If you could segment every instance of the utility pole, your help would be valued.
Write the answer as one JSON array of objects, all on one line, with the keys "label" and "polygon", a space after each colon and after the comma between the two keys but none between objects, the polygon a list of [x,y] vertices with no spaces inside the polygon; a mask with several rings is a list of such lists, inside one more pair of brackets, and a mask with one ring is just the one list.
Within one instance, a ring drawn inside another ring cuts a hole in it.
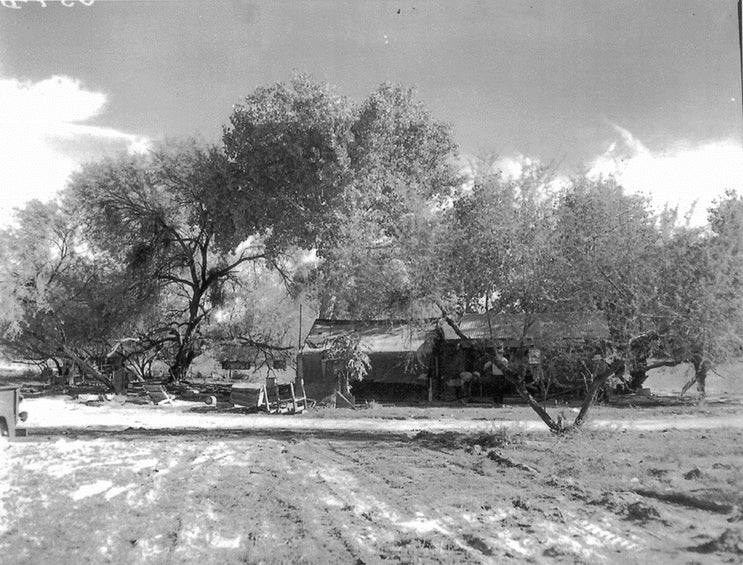
[{"label": "utility pole", "polygon": [[[740,97],[742,112],[743,110],[743,0],[738,0],[737,8],[738,14],[739,47],[740,64],[741,76],[741,88]],[[743,119],[743,112],[741,116]]]},{"label": "utility pole", "polygon": [[298,345],[298,349],[301,350],[302,348],[302,303],[300,303],[299,308],[299,326]]}]

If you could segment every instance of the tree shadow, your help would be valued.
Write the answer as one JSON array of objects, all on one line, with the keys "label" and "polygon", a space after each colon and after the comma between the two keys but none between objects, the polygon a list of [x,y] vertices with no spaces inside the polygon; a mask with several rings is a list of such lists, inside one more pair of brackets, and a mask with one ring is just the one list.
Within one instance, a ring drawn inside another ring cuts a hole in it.
[{"label": "tree shadow", "polygon": [[101,439],[121,440],[158,439],[179,439],[177,438],[238,440],[245,439],[304,440],[314,439],[340,441],[363,442],[412,443],[415,439],[408,434],[376,430],[365,431],[341,429],[335,430],[317,430],[282,428],[262,429],[227,428],[214,429],[194,428],[161,428],[155,429],[127,427],[117,427],[101,427],[82,429],[70,429],[61,427],[49,428],[34,428],[24,437],[18,437],[15,441],[19,443],[26,443],[55,441],[61,438],[83,441]]}]

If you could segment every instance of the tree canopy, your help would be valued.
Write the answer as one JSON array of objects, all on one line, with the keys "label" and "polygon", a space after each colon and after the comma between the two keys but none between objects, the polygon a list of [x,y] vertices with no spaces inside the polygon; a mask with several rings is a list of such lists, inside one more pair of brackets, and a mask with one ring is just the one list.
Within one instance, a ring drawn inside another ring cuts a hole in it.
[{"label": "tree canopy", "polygon": [[336,216],[334,235],[319,246],[318,253],[322,260],[318,271],[321,311],[324,316],[370,318],[407,314],[420,309],[421,303],[429,298],[420,288],[424,281],[429,281],[429,291],[435,286],[431,277],[438,273],[437,264],[428,261],[432,249],[447,245],[447,211],[441,207],[454,193],[461,180],[455,165],[456,148],[449,125],[435,120],[417,99],[413,90],[390,84],[384,84],[359,106],[352,129],[353,137],[349,150],[351,171],[350,180]]},{"label": "tree canopy", "polygon": [[229,193],[215,200],[224,211],[218,239],[225,248],[235,247],[250,236],[262,235],[268,252],[275,253],[290,247],[313,248],[331,232],[337,207],[349,180],[348,147],[353,116],[352,108],[348,100],[336,94],[330,86],[315,82],[308,76],[296,74],[288,84],[281,83],[257,89],[235,108],[224,131],[223,140],[225,155],[229,162],[232,182]]},{"label": "tree canopy", "polygon": [[[384,83],[358,104],[300,73],[287,82],[257,88],[232,110],[218,145],[172,140],[143,155],[124,154],[86,165],[74,176],[57,204],[31,203],[18,212],[18,225],[0,233],[1,287],[0,345],[15,357],[40,361],[51,358],[83,359],[125,341],[149,359],[166,359],[172,379],[181,379],[210,340],[231,339],[280,351],[294,329],[290,313],[301,295],[322,317],[426,319],[439,316],[456,326],[459,313],[492,311],[523,314],[527,326],[538,314],[568,312],[600,313],[608,319],[613,357],[604,354],[602,367],[582,368],[591,384],[627,370],[627,387],[640,388],[653,362],[692,364],[702,393],[705,374],[718,363],[742,355],[743,199],[731,192],[713,206],[706,227],[694,228],[679,223],[672,211],[654,212],[644,197],[627,194],[614,179],[557,178],[553,168],[525,160],[518,175],[505,175],[489,160],[474,165],[469,179],[463,176],[451,127],[432,116],[411,88]],[[534,392],[538,378],[512,365],[503,369],[526,396]],[[586,386],[589,403],[598,389]]]},{"label": "tree canopy", "polygon": [[139,338],[148,347],[163,346],[171,360],[170,373],[175,380],[182,378],[199,350],[200,328],[213,307],[220,302],[224,284],[242,264],[267,258],[264,245],[259,240],[246,242],[228,250],[217,244],[225,223],[221,220],[228,212],[220,200],[233,194],[227,161],[219,148],[202,148],[194,144],[165,145],[148,155],[125,155],[89,165],[74,177],[69,186],[69,199],[78,211],[90,245],[120,264],[133,276],[149,278],[157,283],[160,299],[160,316]]},{"label": "tree canopy", "polygon": [[3,269],[0,285],[2,305],[0,321],[0,345],[6,353],[19,360],[43,362],[49,359],[74,361],[94,377],[108,384],[107,379],[84,359],[106,354],[110,341],[122,332],[130,331],[154,301],[154,289],[146,280],[129,277],[122,266],[105,254],[96,253],[87,246],[74,214],[55,203],[48,204],[32,201],[18,213],[18,227],[7,228],[0,237]]}]

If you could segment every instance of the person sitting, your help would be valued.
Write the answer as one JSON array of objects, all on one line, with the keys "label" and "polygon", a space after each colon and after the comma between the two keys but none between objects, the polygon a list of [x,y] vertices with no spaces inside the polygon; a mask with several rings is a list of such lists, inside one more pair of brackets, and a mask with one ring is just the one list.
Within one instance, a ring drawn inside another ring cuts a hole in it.
[{"label": "person sitting", "polygon": [[455,397],[458,401],[462,395],[462,384],[461,373],[460,376],[455,377],[447,379],[446,382],[447,388],[454,388]]},{"label": "person sitting", "polygon": [[472,388],[473,384],[478,384],[480,388],[480,396],[482,396],[482,385],[480,372],[476,371],[472,372],[466,371],[462,371],[459,376],[461,381],[463,390],[464,390],[465,394],[468,399],[472,397]]}]

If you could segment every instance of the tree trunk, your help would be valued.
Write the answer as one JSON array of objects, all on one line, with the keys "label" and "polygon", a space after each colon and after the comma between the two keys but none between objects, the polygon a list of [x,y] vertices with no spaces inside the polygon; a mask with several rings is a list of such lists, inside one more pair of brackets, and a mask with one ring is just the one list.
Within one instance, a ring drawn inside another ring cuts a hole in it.
[{"label": "tree trunk", "polygon": [[629,392],[637,392],[641,390],[648,377],[647,351],[648,347],[646,336],[642,336],[630,342],[629,353],[627,368],[630,378],[627,384]]},{"label": "tree trunk", "polygon": [[696,383],[697,385],[698,397],[699,403],[704,403],[706,400],[706,377],[711,365],[710,362],[699,355],[695,355],[691,360],[694,370],[694,376],[689,382],[684,385],[681,391],[681,397]]},{"label": "tree trunk", "polygon": [[536,400],[529,392],[522,379],[513,371],[506,366],[497,366],[503,372],[506,379],[516,386],[516,390],[523,400],[532,408],[553,433],[564,433],[566,430],[561,420],[555,421],[549,414]]},{"label": "tree trunk", "polygon": [[662,367],[673,367],[679,365],[682,361],[672,360],[663,360],[647,365],[647,362],[643,363],[641,367],[638,367],[629,372],[631,377],[628,385],[630,392],[636,392],[640,390],[649,376],[647,371]]},{"label": "tree trunk", "polygon": [[[184,379],[192,362],[196,358],[195,345],[198,334],[198,329],[203,319],[199,312],[202,299],[205,293],[208,289],[210,283],[202,281],[201,286],[194,290],[194,294],[191,296],[188,313],[188,321],[185,326],[185,330],[182,336],[179,336],[179,346],[174,360],[169,370],[170,374],[170,379],[174,382],[178,382]],[[196,275],[194,275],[194,281],[196,281]]]},{"label": "tree trunk", "polygon": [[195,356],[192,343],[182,343],[178,350],[174,360],[169,369],[170,380],[174,382],[179,382],[185,379],[189,368]]},{"label": "tree trunk", "polygon": [[199,324],[192,311],[190,314],[190,318],[183,335],[179,335],[178,348],[174,359],[169,369],[171,382],[179,382],[185,378],[192,362],[196,356],[195,347],[195,335]]},{"label": "tree trunk", "polygon": [[642,389],[644,382],[647,380],[648,376],[646,369],[644,367],[642,368],[633,369],[630,373],[630,378],[628,383],[628,387],[631,392],[636,392]]},{"label": "tree trunk", "polygon": [[575,419],[574,423],[574,427],[579,427],[583,424],[594,401],[597,393],[606,383],[611,376],[617,374],[624,369],[624,363],[620,360],[615,360],[607,369],[595,377],[584,399],[579,413]]},{"label": "tree trunk", "polygon": [[706,382],[707,370],[703,369],[700,373],[698,373],[696,378],[697,382],[697,386],[698,396],[701,402],[704,402],[706,399]]},{"label": "tree trunk", "polygon": [[114,391],[113,381],[101,373],[91,365],[84,360],[72,350],[66,346],[62,346],[61,350],[65,357],[69,359],[79,366],[84,373],[89,375],[106,386],[110,391]]},{"label": "tree trunk", "polygon": [[345,370],[338,370],[336,380],[336,390],[343,395],[347,395],[349,387],[348,381],[348,377],[345,372]]},{"label": "tree trunk", "polygon": [[706,379],[710,364],[706,359],[697,358],[693,361],[695,372],[695,380],[697,385],[698,399],[700,403],[704,403],[706,400]]},{"label": "tree trunk", "polygon": [[[497,356],[492,361],[503,373],[504,377],[516,387],[518,393],[553,432],[558,433],[565,431],[561,423],[553,420],[547,412],[528,391],[524,383],[524,378],[516,372],[501,358]],[[443,317],[446,322],[460,338],[469,343],[473,341],[463,333],[456,323],[441,305],[439,305]]]}]

